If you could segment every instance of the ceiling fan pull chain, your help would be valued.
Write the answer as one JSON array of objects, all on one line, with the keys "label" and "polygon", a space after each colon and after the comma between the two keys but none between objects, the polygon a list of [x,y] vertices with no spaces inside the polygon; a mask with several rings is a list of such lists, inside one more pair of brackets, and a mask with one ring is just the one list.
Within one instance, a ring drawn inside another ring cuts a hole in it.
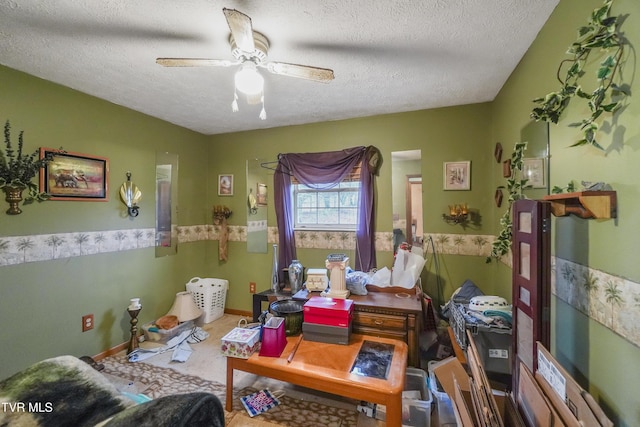
[{"label": "ceiling fan pull chain", "polygon": [[260,114],[259,116],[261,120],[266,120],[266,111],[264,107],[264,95],[262,95],[261,98],[262,105],[262,109]]},{"label": "ceiling fan pull chain", "polygon": [[238,102],[237,103],[238,97],[237,93],[234,89],[234,99],[232,103],[232,110],[233,112],[237,112],[239,111]]}]

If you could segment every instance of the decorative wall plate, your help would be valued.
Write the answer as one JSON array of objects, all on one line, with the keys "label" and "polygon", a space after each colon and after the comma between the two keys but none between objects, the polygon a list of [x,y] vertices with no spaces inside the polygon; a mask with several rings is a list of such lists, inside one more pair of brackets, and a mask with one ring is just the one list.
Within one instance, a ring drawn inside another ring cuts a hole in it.
[{"label": "decorative wall plate", "polygon": [[496,160],[497,163],[500,163],[503,151],[503,150],[502,146],[500,142],[497,142],[495,146],[494,152],[494,156]]},{"label": "decorative wall plate", "polygon": [[498,187],[495,192],[494,199],[497,207],[501,207],[501,206],[503,199],[503,195],[502,188],[500,187]]},{"label": "decorative wall plate", "polygon": [[503,162],[503,177],[508,178],[511,176],[511,159],[508,159]]}]

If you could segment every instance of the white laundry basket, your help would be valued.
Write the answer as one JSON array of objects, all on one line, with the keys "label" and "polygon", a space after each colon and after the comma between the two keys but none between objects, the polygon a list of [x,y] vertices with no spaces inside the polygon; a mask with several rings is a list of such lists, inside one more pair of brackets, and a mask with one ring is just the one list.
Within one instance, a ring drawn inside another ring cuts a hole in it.
[{"label": "white laundry basket", "polygon": [[198,307],[203,310],[202,322],[209,323],[223,316],[224,312],[226,295],[228,288],[228,280],[213,278],[205,278],[193,277],[186,285],[186,290],[191,293]]}]

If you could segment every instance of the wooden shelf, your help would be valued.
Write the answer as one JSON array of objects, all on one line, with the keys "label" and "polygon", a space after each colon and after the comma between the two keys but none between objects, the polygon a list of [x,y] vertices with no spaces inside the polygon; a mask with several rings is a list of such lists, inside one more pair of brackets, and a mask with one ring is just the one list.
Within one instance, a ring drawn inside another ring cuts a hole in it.
[{"label": "wooden shelf", "polygon": [[578,192],[547,195],[543,199],[551,202],[552,213],[556,216],[566,216],[572,214],[582,218],[608,219],[617,217],[617,197],[615,191],[583,191]]}]

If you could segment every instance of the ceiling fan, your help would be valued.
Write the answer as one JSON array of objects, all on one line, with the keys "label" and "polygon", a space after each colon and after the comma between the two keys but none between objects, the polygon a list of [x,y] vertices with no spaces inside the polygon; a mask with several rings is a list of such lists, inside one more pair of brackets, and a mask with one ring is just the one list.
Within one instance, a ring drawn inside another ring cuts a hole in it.
[{"label": "ceiling fan", "polygon": [[[253,104],[261,102],[263,106],[260,118],[264,120],[266,116],[263,92],[264,80],[257,68],[262,68],[274,74],[287,76],[327,83],[334,79],[334,70],[310,66],[270,61],[266,60],[269,47],[269,40],[262,34],[253,30],[251,18],[243,13],[233,9],[222,8],[231,32],[229,39],[232,54],[236,60],[196,58],[157,58],[156,63],[168,67],[218,66],[227,67],[240,65],[240,69],[235,73],[235,89],[245,94],[248,103]],[[237,96],[236,91],[232,105],[233,112],[238,111]]]}]

